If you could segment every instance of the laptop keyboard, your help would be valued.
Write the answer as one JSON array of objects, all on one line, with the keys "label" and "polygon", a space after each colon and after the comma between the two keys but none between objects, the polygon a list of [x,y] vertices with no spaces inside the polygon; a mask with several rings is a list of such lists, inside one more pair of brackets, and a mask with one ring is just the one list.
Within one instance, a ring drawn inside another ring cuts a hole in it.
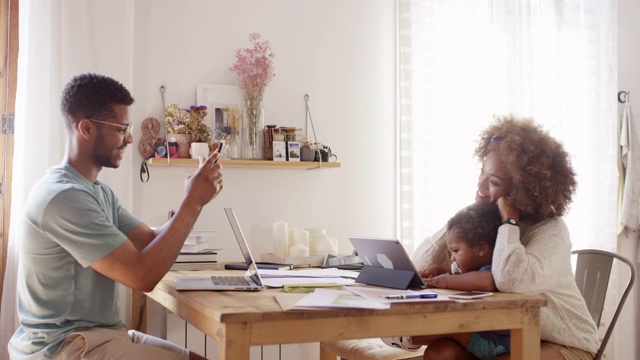
[{"label": "laptop keyboard", "polygon": [[211,278],[214,284],[214,285],[223,286],[253,286],[254,284],[248,280],[245,276],[230,276],[212,276]]}]

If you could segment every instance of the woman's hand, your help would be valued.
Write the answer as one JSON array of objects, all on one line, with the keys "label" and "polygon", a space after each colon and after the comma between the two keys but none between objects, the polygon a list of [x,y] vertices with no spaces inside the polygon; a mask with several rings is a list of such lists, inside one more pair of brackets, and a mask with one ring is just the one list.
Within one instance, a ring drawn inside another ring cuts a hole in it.
[{"label": "woman's hand", "polygon": [[498,199],[497,204],[501,217],[503,221],[507,219],[515,219],[518,223],[520,220],[520,213],[519,209],[512,205],[507,197],[503,196]]}]

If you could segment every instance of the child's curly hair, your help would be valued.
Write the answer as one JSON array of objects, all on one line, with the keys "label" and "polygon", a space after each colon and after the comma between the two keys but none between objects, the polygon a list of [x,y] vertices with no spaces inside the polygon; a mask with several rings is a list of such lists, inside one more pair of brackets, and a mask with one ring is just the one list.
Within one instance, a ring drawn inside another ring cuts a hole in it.
[{"label": "child's curly hair", "polygon": [[458,237],[471,248],[475,248],[483,242],[487,243],[492,250],[495,246],[499,226],[500,227],[502,219],[496,204],[488,202],[476,202],[464,208],[456,213],[447,223],[447,231],[456,231]]},{"label": "child's curly hair", "polygon": [[537,222],[557,216],[562,216],[567,212],[577,185],[574,172],[568,155],[561,144],[551,136],[530,118],[519,118],[513,115],[495,117],[496,121],[482,132],[475,153],[481,163],[490,152],[498,152],[512,179],[512,189],[508,197],[509,201],[520,210],[522,219]]}]

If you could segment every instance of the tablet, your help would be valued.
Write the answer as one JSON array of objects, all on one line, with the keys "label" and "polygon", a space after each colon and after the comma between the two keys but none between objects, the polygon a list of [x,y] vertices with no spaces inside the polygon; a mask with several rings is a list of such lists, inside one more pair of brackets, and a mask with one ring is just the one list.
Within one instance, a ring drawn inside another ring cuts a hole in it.
[{"label": "tablet", "polygon": [[450,293],[449,298],[456,299],[475,299],[490,296],[494,294],[492,292],[474,291],[470,291],[468,292],[463,292],[455,294],[451,294]]}]

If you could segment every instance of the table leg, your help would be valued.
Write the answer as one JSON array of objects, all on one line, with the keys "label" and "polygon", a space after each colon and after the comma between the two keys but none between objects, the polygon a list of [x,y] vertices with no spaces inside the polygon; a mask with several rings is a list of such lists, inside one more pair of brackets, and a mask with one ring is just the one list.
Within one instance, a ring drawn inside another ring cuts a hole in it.
[{"label": "table leg", "polygon": [[219,350],[218,354],[220,360],[249,360],[250,356],[250,336],[249,325],[245,323],[234,323],[232,324],[226,324],[223,330],[220,331],[219,338]]},{"label": "table leg", "polygon": [[320,360],[336,360],[337,358],[337,356],[324,349],[324,348],[322,345],[322,343],[320,343]]},{"label": "table leg", "polygon": [[511,329],[511,358],[515,359],[534,360],[540,360],[540,335],[539,312],[539,308],[522,309],[522,329]]}]

